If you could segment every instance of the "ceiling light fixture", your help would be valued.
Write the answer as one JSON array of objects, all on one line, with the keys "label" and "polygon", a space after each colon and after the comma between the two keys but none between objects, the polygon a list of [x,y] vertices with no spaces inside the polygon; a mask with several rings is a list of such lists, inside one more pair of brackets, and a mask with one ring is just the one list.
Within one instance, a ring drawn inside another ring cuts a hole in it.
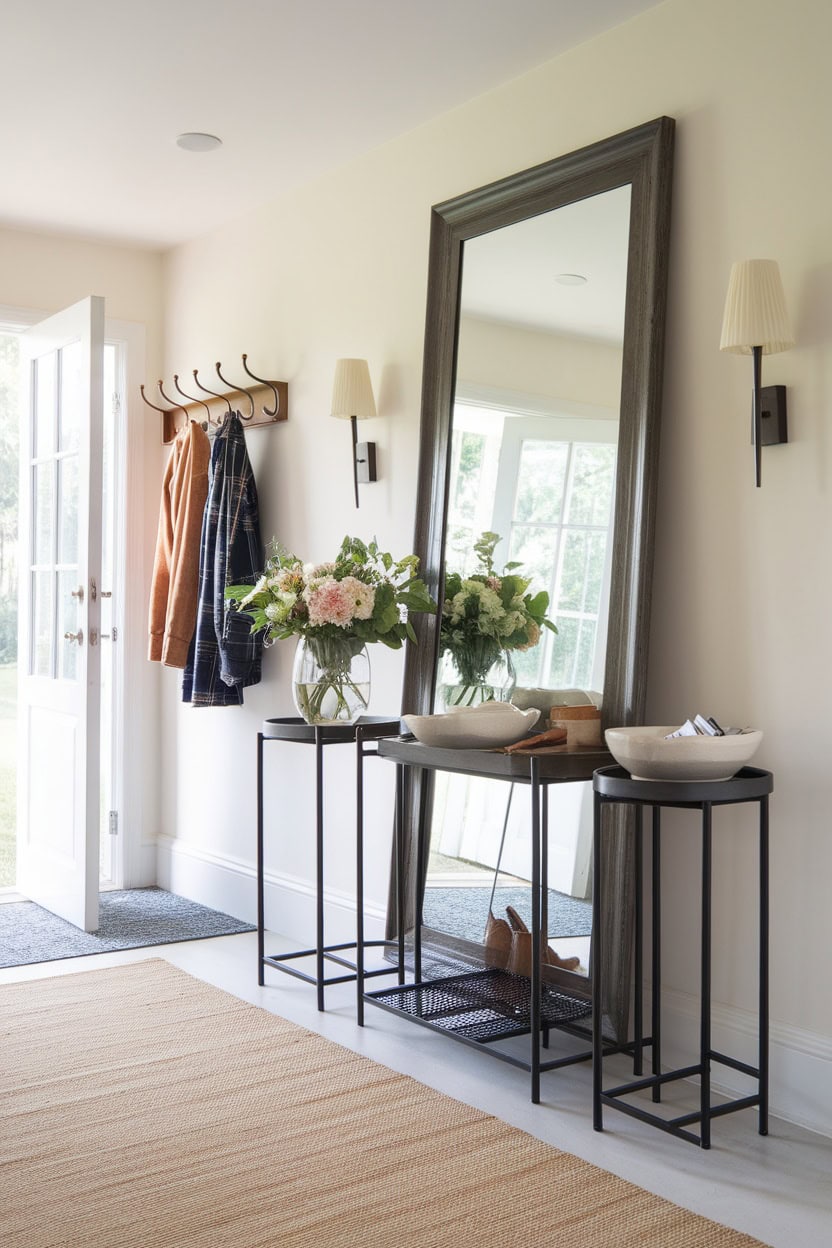
[{"label": "ceiling light fixture", "polygon": [[567,286],[580,286],[588,283],[588,278],[583,275],[575,273],[562,273],[557,275],[554,280],[559,284]]},{"label": "ceiling light fixture", "polygon": [[222,146],[222,140],[214,135],[198,132],[186,132],[179,135],[176,139],[176,144],[182,149],[193,152],[203,152],[212,151]]}]

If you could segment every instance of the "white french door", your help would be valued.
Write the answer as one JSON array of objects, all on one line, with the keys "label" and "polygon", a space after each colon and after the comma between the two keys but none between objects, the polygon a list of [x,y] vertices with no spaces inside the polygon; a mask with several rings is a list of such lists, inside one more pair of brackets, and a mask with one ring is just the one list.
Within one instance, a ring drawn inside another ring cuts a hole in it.
[{"label": "white french door", "polygon": [[93,296],[29,329],[21,337],[26,396],[21,433],[19,670],[18,741],[17,887],[21,893],[88,932],[98,927],[100,795],[100,659],[102,447],[104,300]]}]

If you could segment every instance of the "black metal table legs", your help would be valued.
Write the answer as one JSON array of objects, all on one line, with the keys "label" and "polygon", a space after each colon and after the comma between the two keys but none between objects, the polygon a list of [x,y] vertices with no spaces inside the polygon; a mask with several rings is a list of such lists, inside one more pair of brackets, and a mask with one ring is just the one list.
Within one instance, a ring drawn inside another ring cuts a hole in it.
[{"label": "black metal table legs", "polygon": [[[363,888],[363,760],[366,742],[399,731],[399,719],[366,716],[353,725],[308,725],[296,717],[267,720],[257,738],[257,914],[258,936],[258,983],[263,987],[266,966],[278,970],[315,986],[318,1010],[325,1010],[325,987],[368,977],[363,964],[363,950],[371,945],[385,942],[368,942],[364,939]],[[315,947],[267,956],[265,948],[264,815],[264,765],[263,746],[267,739],[315,746]],[[327,945],[325,933],[324,849],[325,820],[324,751],[328,745],[357,742],[356,828],[357,915],[355,940]],[[314,973],[310,974],[291,963],[314,958]],[[334,963],[343,973],[327,975],[327,963]],[[349,950],[355,950],[355,959],[345,956]]]},{"label": "black metal table legs", "polygon": [[[768,796],[772,787],[772,774],[746,767],[732,780],[700,787],[698,796],[694,785],[633,781],[622,769],[608,768],[595,773],[593,895],[601,896],[602,870],[602,811],[605,804],[613,802],[636,805],[636,869],[634,1075],[642,1075],[642,1047],[652,1047],[651,1074],[605,1090],[603,1086],[603,992],[600,924],[593,935],[593,1127],[603,1130],[603,1106],[610,1106],[708,1150],[711,1145],[711,1121],[721,1115],[756,1106],[759,1114],[758,1129],[763,1136],[768,1131],[768,1003],[769,961],[768,904],[769,874],[768,847]],[[711,1003],[712,929],[712,870],[713,806],[754,800],[759,804],[759,988],[758,1059],[756,1068],[712,1048]],[[661,805],[700,809],[701,814],[701,888],[699,1061],[692,1066],[661,1072]],[[652,806],[651,924],[652,942],[651,1037],[646,1041],[642,1036],[640,987],[642,975],[642,834],[641,811],[644,806]],[[663,1085],[674,1080],[699,1077],[699,1109],[673,1117],[664,1117],[621,1099],[650,1088],[653,1102],[659,1104]],[[714,1105],[711,1098],[711,1069],[713,1062],[730,1067],[756,1080],[757,1093]],[[699,1126],[698,1134],[688,1128]]]},{"label": "black metal table legs", "polygon": [[[414,782],[408,765],[397,761],[396,888],[399,987],[364,993],[364,1000],[530,1073],[531,1102],[540,1103],[541,1073],[590,1059],[586,1026],[581,1026],[591,1010],[586,996],[542,977],[547,942],[548,811],[547,784],[542,780],[540,759],[533,757],[529,762],[532,868],[529,967],[523,976],[501,968],[472,966],[464,973],[424,979],[421,943],[421,888],[427,851],[427,829],[419,829],[416,848],[413,948],[414,981],[405,983],[404,917],[406,906],[402,816],[406,807],[407,785]],[[551,1030],[558,1028],[585,1041],[581,1051],[543,1061]],[[528,1056],[499,1047],[499,1041],[528,1037]]]},{"label": "black metal table legs", "polygon": [[262,732],[257,733],[257,817],[256,840],[257,904],[258,950],[258,984],[262,987],[265,983],[264,963],[265,945],[264,891],[264,855],[263,802],[263,745],[264,737]]}]

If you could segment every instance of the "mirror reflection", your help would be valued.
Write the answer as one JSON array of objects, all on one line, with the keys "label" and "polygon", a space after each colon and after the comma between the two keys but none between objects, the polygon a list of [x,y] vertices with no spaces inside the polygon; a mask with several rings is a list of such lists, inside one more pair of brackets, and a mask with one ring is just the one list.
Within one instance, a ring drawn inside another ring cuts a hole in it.
[{"label": "mirror reflection", "polygon": [[[493,549],[493,572],[515,563],[514,574],[530,581],[528,595],[548,594],[547,616],[558,631],[543,628],[530,646],[520,632],[508,643],[472,698],[500,697],[541,710],[538,731],[558,717],[557,706],[584,706],[587,720],[602,702],[610,599],[615,484],[630,213],[629,184],[464,242],[456,382],[451,429],[451,463],[444,569],[463,578],[484,570],[480,543],[484,532],[500,536]],[[423,922],[445,943],[482,946],[490,914],[529,923],[530,842],[525,798],[503,783],[442,773],[436,774]],[[565,965],[587,974],[591,923],[591,784],[553,785],[549,795],[549,894],[546,905],[550,945]],[[459,700],[462,677],[449,645],[441,646],[435,710]]]}]

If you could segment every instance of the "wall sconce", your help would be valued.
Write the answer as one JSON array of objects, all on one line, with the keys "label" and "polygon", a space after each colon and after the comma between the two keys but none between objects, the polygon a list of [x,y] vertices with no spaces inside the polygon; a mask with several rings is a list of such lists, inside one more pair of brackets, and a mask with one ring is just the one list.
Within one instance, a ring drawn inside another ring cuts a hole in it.
[{"label": "wall sconce", "polygon": [[372,442],[357,443],[357,421],[376,417],[377,413],[367,361],[363,359],[338,359],[336,365],[331,410],[332,417],[350,420],[352,430],[353,472],[356,509],[359,507],[358,482],[367,483],[377,481],[376,462],[376,444]]},{"label": "wall sconce", "polygon": [[[761,387],[761,356],[788,350],[794,343],[786,308],[784,291],[777,262],[770,260],[750,260],[733,263],[725,305],[720,350],[753,355],[753,436],[757,488],[761,483],[761,448],[763,444],[775,444],[787,441],[785,386]],[[766,428],[763,428],[764,408]]]}]

